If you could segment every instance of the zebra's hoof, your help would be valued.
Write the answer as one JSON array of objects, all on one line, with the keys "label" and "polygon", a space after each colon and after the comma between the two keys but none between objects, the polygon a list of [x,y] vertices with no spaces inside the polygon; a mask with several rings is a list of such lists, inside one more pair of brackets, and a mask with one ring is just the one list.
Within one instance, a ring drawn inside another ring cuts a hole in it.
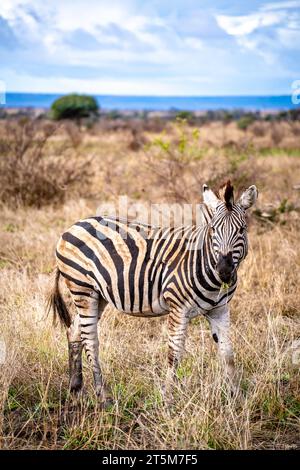
[{"label": "zebra's hoof", "polygon": [[100,408],[107,411],[108,410],[113,407],[115,403],[112,397],[108,397],[103,400],[100,401],[99,399],[99,404]]},{"label": "zebra's hoof", "polygon": [[81,395],[82,393],[82,386],[78,387],[70,387],[70,393],[72,397],[76,397]]},{"label": "zebra's hoof", "polygon": [[70,389],[71,394],[76,395],[81,392],[83,384],[82,378],[80,377],[74,376],[70,381],[69,387]]},{"label": "zebra's hoof", "polygon": [[102,387],[99,391],[98,389],[96,393],[97,395],[97,400],[100,408],[106,410],[113,406],[114,405],[114,401],[112,397],[108,391],[104,388]]},{"label": "zebra's hoof", "polygon": [[108,396],[102,397],[104,396],[98,396],[97,402],[100,409],[101,410],[107,411],[113,407],[115,403],[112,397]]}]

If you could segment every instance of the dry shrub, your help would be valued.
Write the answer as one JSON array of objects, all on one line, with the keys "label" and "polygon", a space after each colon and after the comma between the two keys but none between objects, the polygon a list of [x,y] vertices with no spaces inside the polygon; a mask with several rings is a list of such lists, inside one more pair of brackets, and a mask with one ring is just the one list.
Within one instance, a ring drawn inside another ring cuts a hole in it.
[{"label": "dry shrub", "polygon": [[142,135],[142,133],[146,132],[156,134],[163,132],[167,127],[170,122],[161,118],[155,117],[153,118],[149,117],[143,118],[136,118],[126,119],[125,124],[126,129],[127,129],[134,134],[135,133]]},{"label": "dry shrub", "polygon": [[117,118],[119,119],[108,119],[104,117],[101,117],[89,131],[90,135],[98,135],[104,132],[113,131],[115,132],[126,128],[126,124],[124,120],[124,119]]},{"label": "dry shrub", "polygon": [[65,121],[63,127],[74,149],[75,148],[76,149],[82,144],[83,136],[80,129],[78,125],[71,121]]},{"label": "dry shrub", "polygon": [[264,137],[266,134],[266,129],[264,123],[260,121],[257,121],[259,122],[255,122],[251,127],[251,130],[252,134],[256,137]]},{"label": "dry shrub", "polygon": [[146,144],[147,140],[143,134],[142,134],[141,130],[136,128],[132,128],[131,131],[131,139],[129,143],[129,149],[135,151],[139,150],[140,149]]},{"label": "dry shrub", "polygon": [[283,139],[285,134],[282,125],[273,123],[275,124],[272,125],[271,133],[271,137],[272,143],[276,146],[280,144]]},{"label": "dry shrub", "polygon": [[290,128],[291,132],[295,137],[299,137],[300,135],[300,123],[296,122],[290,122],[289,125],[290,123]]},{"label": "dry shrub", "polygon": [[229,178],[233,181],[236,191],[240,192],[255,181],[257,185],[262,186],[264,174],[248,143],[236,144],[217,149],[199,147],[199,129],[192,130],[180,125],[177,130],[177,134],[174,139],[167,139],[164,135],[153,140],[147,148],[146,155],[146,164],[147,182],[152,187],[161,189],[155,195],[170,202],[184,203],[194,201],[199,201],[199,196],[202,184],[207,183],[213,188],[217,188]]},{"label": "dry shrub", "polygon": [[152,133],[159,133],[165,130],[165,129],[168,125],[168,121],[158,117],[154,117],[152,118],[148,118],[143,121],[143,130]]},{"label": "dry shrub", "polygon": [[163,189],[163,193],[158,195],[169,202],[190,202],[193,196],[200,184],[199,172],[195,170],[200,164],[203,155],[203,151],[197,147],[196,143],[199,137],[198,132],[194,132],[192,136],[188,135],[186,128],[180,128],[177,136],[173,139],[166,139],[163,135],[153,140],[148,146],[146,150],[146,172],[150,177],[150,181],[148,178],[148,183],[155,188],[159,187]]},{"label": "dry shrub", "polygon": [[91,134],[97,135],[97,133],[105,131],[130,130],[135,129],[141,132],[160,133],[168,126],[169,122],[165,119],[159,117],[133,118],[123,117],[117,113],[111,117],[102,115],[98,121],[93,127],[90,131]]},{"label": "dry shrub", "polygon": [[260,163],[250,147],[243,151],[238,149],[225,152],[225,164],[222,170],[221,166],[214,175],[211,181],[212,186],[219,187],[229,177],[234,184],[235,190],[238,194],[254,183],[262,189],[265,181],[265,173],[266,169],[261,167]]},{"label": "dry shrub", "polygon": [[38,207],[50,203],[62,203],[66,196],[66,190],[74,189],[77,183],[84,184],[89,180],[89,161],[80,161],[71,143],[65,141],[57,145],[55,141],[51,140],[57,128],[53,123],[41,123],[37,121],[24,119],[17,121],[7,121],[0,142],[0,184],[1,188],[0,200],[11,205],[19,204]]}]

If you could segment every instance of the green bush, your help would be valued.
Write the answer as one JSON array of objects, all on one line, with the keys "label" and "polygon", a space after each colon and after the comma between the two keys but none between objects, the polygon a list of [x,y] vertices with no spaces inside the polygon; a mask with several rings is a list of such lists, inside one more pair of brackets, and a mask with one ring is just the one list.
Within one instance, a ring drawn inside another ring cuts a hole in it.
[{"label": "green bush", "polygon": [[252,115],[246,115],[242,117],[237,121],[237,127],[241,130],[247,130],[247,129],[255,120],[254,116]]},{"label": "green bush", "polygon": [[94,97],[86,95],[70,94],[57,99],[53,103],[51,107],[51,117],[56,120],[65,119],[71,119],[78,120],[82,118],[91,117],[97,115],[99,109],[98,104]]},{"label": "green bush", "polygon": [[192,123],[190,122],[194,121],[195,117],[194,113],[190,111],[182,110],[177,112],[176,117],[177,120],[186,120],[188,123]]},{"label": "green bush", "polygon": [[122,115],[118,110],[114,109],[112,110],[111,111],[107,113],[107,117],[112,120],[121,119],[122,117]]}]

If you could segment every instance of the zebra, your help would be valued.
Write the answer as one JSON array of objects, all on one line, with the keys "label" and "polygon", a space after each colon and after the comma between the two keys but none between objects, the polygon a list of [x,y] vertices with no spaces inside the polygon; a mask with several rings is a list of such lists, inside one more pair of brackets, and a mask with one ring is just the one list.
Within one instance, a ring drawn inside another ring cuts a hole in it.
[{"label": "zebra", "polygon": [[[209,322],[213,339],[217,344],[226,375],[233,388],[235,377],[234,355],[229,333],[230,321],[229,303],[237,287],[237,270],[248,251],[246,212],[256,201],[258,194],[257,186],[251,185],[234,203],[234,192],[232,182],[228,181],[215,192],[203,184],[203,224],[177,227],[155,227],[137,222],[131,223],[116,217],[95,216],[78,221],[60,237],[56,249],[56,262],[55,279],[48,306],[66,327],[69,350],[70,391],[76,393],[80,391],[83,383],[82,366],[82,353],[83,347],[93,372],[95,389],[99,403],[110,403],[112,399],[103,378],[99,360],[99,344],[97,324],[108,303],[121,312],[135,316],[150,317],[168,315],[168,351],[167,386],[176,379],[176,371],[183,353],[188,323],[193,317],[203,314]],[[59,288],[59,280],[62,275],[76,308],[76,314],[70,314]]]}]

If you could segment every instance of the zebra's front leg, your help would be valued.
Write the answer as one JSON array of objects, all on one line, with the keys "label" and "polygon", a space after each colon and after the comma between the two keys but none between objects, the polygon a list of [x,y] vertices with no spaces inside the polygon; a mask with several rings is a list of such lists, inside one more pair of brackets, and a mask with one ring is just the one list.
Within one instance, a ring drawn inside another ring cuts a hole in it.
[{"label": "zebra's front leg", "polygon": [[83,346],[81,338],[80,319],[78,313],[74,319],[71,325],[67,331],[68,344],[69,354],[69,367],[70,385],[70,389],[71,393],[76,393],[80,391],[82,387],[83,380],[82,371],[82,352]]},{"label": "zebra's front leg", "polygon": [[111,403],[111,399],[106,388],[102,375],[99,359],[99,343],[97,327],[98,322],[107,303],[101,298],[100,298],[98,293],[92,291],[88,303],[88,308],[85,310],[82,309],[80,314],[81,326],[81,336],[88,362],[92,368],[95,388],[96,394],[101,404],[107,404]]},{"label": "zebra's front leg", "polygon": [[234,354],[230,337],[230,313],[229,309],[227,305],[225,305],[212,311],[208,316],[208,318],[210,325],[213,339],[217,343],[220,357],[224,367],[225,371],[226,381],[228,379],[232,394],[236,395],[238,391],[238,386],[237,375],[235,367]]},{"label": "zebra's front leg", "polygon": [[165,399],[168,403],[172,402],[173,396],[173,391],[174,383],[177,379],[176,375],[176,371],[180,362],[184,349],[185,342],[187,330],[189,319],[185,310],[171,309],[168,319],[168,331],[169,335],[168,344],[168,367],[166,380],[164,392],[165,394]]}]

